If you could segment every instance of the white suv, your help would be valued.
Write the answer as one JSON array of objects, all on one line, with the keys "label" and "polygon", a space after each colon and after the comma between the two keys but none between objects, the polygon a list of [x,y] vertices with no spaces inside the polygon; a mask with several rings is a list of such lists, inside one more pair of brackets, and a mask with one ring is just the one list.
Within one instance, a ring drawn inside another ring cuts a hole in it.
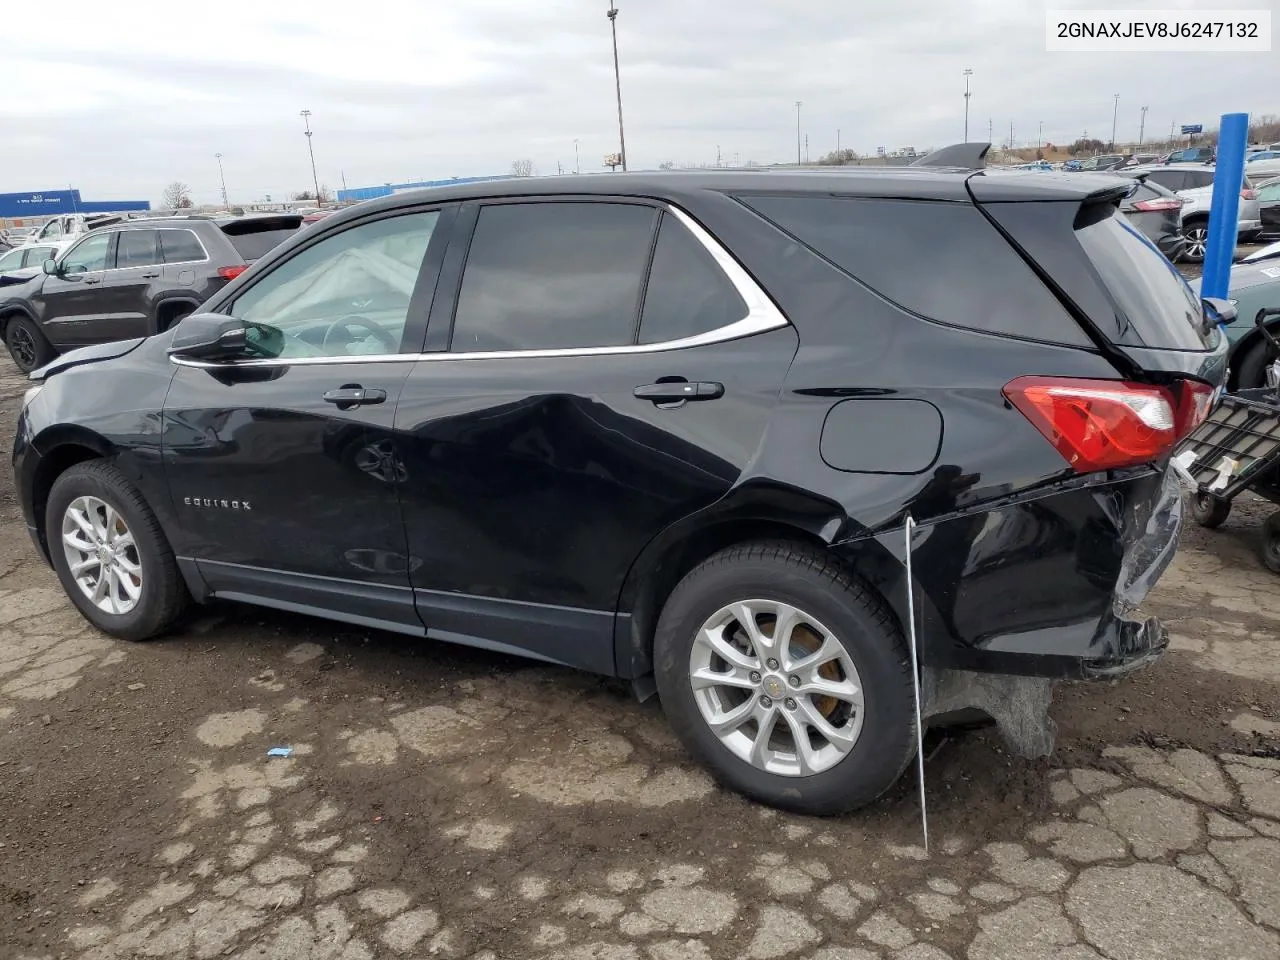
[{"label": "white suv", "polygon": [[[1204,256],[1215,172],[1215,167],[1193,163],[1174,163],[1127,168],[1120,172],[1127,176],[1145,175],[1146,179],[1175,192],[1184,202],[1181,210],[1182,228],[1187,243],[1182,256],[1188,261],[1201,262]],[[1238,214],[1238,238],[1243,241],[1253,240],[1262,230],[1257,195],[1247,175],[1242,182],[1241,197]]]}]

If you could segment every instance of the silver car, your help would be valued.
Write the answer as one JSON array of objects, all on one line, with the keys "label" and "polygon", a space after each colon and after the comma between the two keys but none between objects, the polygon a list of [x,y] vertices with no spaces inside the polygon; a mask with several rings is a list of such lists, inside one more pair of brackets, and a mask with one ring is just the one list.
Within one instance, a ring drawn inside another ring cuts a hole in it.
[{"label": "silver car", "polygon": [[[1181,213],[1183,234],[1187,241],[1182,258],[1196,263],[1203,260],[1208,234],[1208,221],[1212,198],[1215,168],[1204,164],[1188,163],[1173,163],[1126,168],[1118,172],[1128,176],[1143,173],[1148,181],[1156,183],[1176,193],[1184,201]],[[1251,241],[1260,234],[1262,227],[1257,196],[1252,183],[1247,175],[1243,179],[1238,214],[1238,236],[1241,241]]]}]

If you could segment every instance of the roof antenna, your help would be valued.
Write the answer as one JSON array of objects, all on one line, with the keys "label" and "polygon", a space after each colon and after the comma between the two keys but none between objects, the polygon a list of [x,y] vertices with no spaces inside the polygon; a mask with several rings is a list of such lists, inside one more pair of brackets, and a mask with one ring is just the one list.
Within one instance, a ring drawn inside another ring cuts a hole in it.
[{"label": "roof antenna", "polygon": [[908,598],[908,634],[912,673],[915,710],[917,749],[916,754],[924,850],[927,857],[929,852],[929,838],[924,771],[923,730],[918,647],[914,603],[914,582],[912,566],[913,533],[916,527],[914,519],[908,513],[905,523],[906,573]]},{"label": "roof antenna", "polygon": [[909,166],[956,168],[976,170],[985,168],[987,154],[991,146],[990,142],[967,142],[945,146],[911,162]]}]

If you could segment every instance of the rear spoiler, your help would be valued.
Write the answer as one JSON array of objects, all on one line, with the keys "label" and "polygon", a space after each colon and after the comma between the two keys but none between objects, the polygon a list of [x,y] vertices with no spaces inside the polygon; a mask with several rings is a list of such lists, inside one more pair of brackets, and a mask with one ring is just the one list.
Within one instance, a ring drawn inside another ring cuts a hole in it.
[{"label": "rear spoiler", "polygon": [[986,168],[986,156],[991,146],[990,142],[964,142],[943,147],[913,161],[909,166],[940,167],[976,170]]}]

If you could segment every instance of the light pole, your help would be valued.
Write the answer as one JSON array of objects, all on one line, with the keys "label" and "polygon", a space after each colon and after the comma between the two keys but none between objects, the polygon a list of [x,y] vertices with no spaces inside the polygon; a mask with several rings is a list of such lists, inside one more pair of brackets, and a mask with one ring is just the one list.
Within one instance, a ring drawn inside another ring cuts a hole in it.
[{"label": "light pole", "polygon": [[303,109],[299,114],[304,118],[305,130],[313,175],[314,194],[318,207],[323,205],[320,193],[312,143],[312,132],[309,127],[309,118],[312,112],[308,109]]},{"label": "light pole", "polygon": [[575,173],[580,175],[580,160],[579,139],[574,137],[575,159]]},{"label": "light pole", "polygon": [[1113,125],[1111,139],[1109,149],[1114,151],[1115,147],[1116,130],[1116,126],[1118,115],[1118,104],[1120,95],[1118,93],[1113,95],[1114,99],[1113,118]]},{"label": "light pole", "polygon": [[228,206],[228,199],[222,162],[222,153],[216,153],[215,156],[218,162],[220,176],[222,200],[224,208]]},{"label": "light pole", "polygon": [[620,145],[620,153],[619,157],[623,171],[627,172],[627,165],[621,94],[620,89],[620,77],[616,30],[616,19],[618,11],[614,4],[613,0],[610,0],[610,8],[607,15],[611,25],[615,79]]},{"label": "light pole", "polygon": [[1043,144],[1043,122],[1042,119],[1039,123],[1037,145],[1037,159],[1039,159]]},{"label": "light pole", "polygon": [[837,159],[839,160],[841,156],[841,131],[838,127],[837,132]]},{"label": "light pole", "polygon": [[965,68],[963,72],[965,79],[965,91],[964,95],[965,103],[964,128],[964,141],[968,143],[969,116],[970,96],[970,79],[974,71],[970,68]]},{"label": "light pole", "polygon": [[1148,111],[1148,106],[1142,106],[1141,110],[1140,131],[1138,145],[1140,148],[1144,142],[1145,124],[1145,118]]},{"label": "light pole", "polygon": [[796,138],[797,160],[797,166],[801,166],[801,114],[802,100],[795,101],[796,115]]}]

